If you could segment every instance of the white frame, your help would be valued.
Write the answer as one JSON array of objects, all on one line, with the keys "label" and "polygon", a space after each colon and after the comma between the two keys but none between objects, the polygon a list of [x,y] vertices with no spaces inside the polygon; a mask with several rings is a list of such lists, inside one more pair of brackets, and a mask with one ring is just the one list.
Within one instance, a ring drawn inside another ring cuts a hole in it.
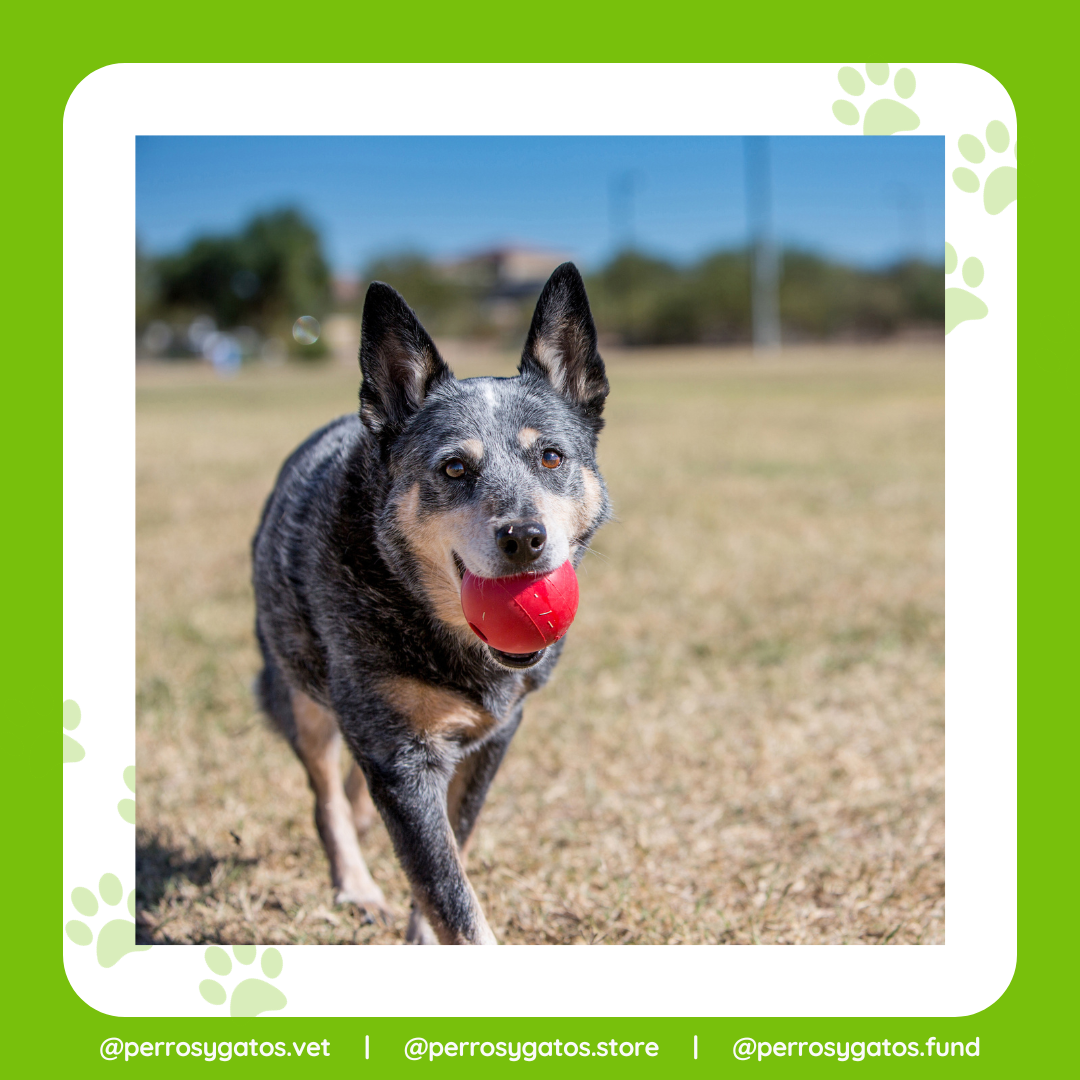
[{"label": "white frame", "polygon": [[[136,135],[287,134],[771,134],[858,135],[834,119],[838,65],[252,65],[117,65],[94,72],[72,93],[64,120],[64,514],[64,694],[80,702],[85,720],[76,735],[89,751],[84,762],[65,765],[64,920],[71,918],[70,891],[112,871],[134,886],[132,830],[116,816],[123,767],[134,762],[135,600],[134,375],[133,371],[135,140]],[[947,238],[963,257],[976,253],[988,269],[980,294],[991,316],[962,325],[946,338],[947,372],[947,944],[933,947],[772,946],[721,949],[711,946],[569,949],[548,946],[460,950],[285,946],[286,1015],[446,1015],[448,1010],[482,1016],[617,1015],[929,1016],[970,1014],[992,1004],[1012,979],[1016,959],[1015,512],[1016,204],[994,218],[945,176]],[[65,969],[76,992],[95,1009],[118,1015],[216,1015],[196,990],[206,973],[201,946],[156,947],[105,969],[65,937]],[[991,75],[967,65],[915,65],[920,134],[946,135],[947,173],[960,164],[956,138],[1002,119],[1015,139],[1015,112],[1005,90]]]}]

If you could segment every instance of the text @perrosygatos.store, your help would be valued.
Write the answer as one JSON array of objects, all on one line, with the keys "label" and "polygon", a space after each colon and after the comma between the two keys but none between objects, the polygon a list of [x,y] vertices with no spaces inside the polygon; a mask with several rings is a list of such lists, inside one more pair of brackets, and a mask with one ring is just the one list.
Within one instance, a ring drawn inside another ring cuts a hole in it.
[{"label": "text @perrosygatos.store", "polygon": [[574,1057],[603,1059],[643,1057],[656,1058],[661,1053],[657,1041],[641,1040],[630,1042],[613,1039],[596,1042],[588,1041],[567,1041],[556,1039],[500,1041],[488,1040],[450,1041],[445,1042],[415,1037],[406,1042],[404,1052],[409,1061],[435,1061],[439,1059],[465,1057],[502,1058],[511,1062],[529,1062],[546,1058]]}]

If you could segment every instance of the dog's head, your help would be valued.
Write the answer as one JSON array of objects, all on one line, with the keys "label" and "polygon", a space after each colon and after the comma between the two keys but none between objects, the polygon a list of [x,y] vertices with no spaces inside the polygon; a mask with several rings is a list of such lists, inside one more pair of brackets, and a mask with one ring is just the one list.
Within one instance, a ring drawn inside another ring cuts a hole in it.
[{"label": "dog's head", "polygon": [[[380,524],[380,544],[387,561],[443,622],[473,638],[460,606],[460,583],[465,569],[487,578],[553,570],[569,559],[578,564],[597,528],[608,518],[611,506],[594,458],[608,384],[583,283],[574,264],[565,263],[553,272],[537,303],[517,377],[456,380],[411,309],[397,292],[381,282],[370,285],[364,307],[361,349],[361,417],[378,441],[392,483]],[[492,649],[498,662],[514,667],[532,666],[543,653],[512,659]]]}]

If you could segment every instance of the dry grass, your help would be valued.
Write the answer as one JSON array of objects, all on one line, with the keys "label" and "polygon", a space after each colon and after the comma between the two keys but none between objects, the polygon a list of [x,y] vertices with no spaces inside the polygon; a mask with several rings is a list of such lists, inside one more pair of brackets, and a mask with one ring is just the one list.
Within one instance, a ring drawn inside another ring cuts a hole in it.
[{"label": "dry grass", "polygon": [[[603,530],[583,568],[581,608],[563,661],[548,689],[535,696],[481,818],[469,870],[496,934],[506,943],[940,943],[944,941],[943,354],[942,348],[803,350],[773,362],[708,352],[611,358],[609,425],[601,440],[601,461],[620,519]],[[390,928],[372,925],[353,909],[335,908],[300,765],[256,715],[248,687],[257,668],[247,543],[283,456],[314,427],[355,405],[357,376],[350,368],[315,370],[246,371],[229,384],[200,369],[143,369],[138,390],[138,814],[140,933],[153,942],[395,943],[403,939],[408,890],[380,824],[364,839],[369,865],[400,916]],[[458,374],[508,373],[504,356],[472,364],[451,353]]]}]

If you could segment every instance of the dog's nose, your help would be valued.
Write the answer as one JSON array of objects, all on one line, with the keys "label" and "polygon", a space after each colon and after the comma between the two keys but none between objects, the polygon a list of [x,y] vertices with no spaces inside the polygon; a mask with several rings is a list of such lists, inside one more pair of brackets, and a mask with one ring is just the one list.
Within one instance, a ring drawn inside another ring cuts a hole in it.
[{"label": "dog's nose", "polygon": [[496,530],[496,544],[506,557],[512,562],[523,567],[529,565],[539,557],[543,551],[546,543],[546,530],[542,523],[532,520],[519,520],[504,525]]}]

